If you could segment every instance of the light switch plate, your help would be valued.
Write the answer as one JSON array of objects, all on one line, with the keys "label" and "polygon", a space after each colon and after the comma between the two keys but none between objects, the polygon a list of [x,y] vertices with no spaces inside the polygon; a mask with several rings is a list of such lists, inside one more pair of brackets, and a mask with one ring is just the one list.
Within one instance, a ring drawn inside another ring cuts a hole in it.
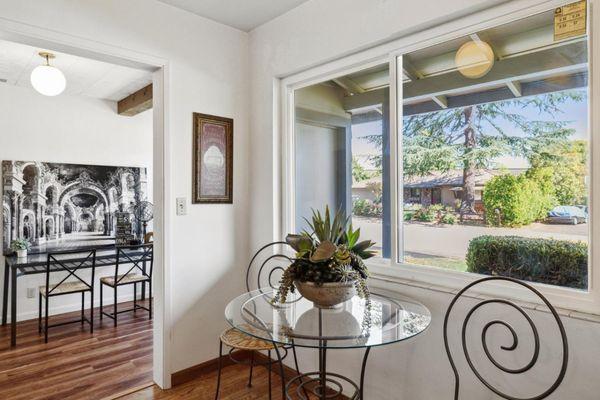
[{"label": "light switch plate", "polygon": [[35,288],[27,288],[27,298],[35,298],[35,294],[36,294]]},{"label": "light switch plate", "polygon": [[180,197],[181,198],[176,198],[176,214],[180,216],[182,215],[186,215],[187,213],[187,207],[186,198]]}]

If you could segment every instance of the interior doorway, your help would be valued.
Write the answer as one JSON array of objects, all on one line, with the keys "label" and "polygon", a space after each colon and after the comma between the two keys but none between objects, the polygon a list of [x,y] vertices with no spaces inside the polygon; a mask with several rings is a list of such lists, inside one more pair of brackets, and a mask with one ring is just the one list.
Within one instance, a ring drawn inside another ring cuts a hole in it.
[{"label": "interior doorway", "polygon": [[[148,178],[151,182],[146,199],[154,203],[154,220],[148,226],[153,232],[154,246],[156,250],[154,260],[154,316],[150,331],[138,333],[138,342],[127,344],[129,348],[138,347],[140,358],[138,365],[144,365],[147,373],[137,375],[118,389],[138,388],[142,385],[155,383],[164,388],[170,386],[170,373],[164,367],[168,345],[163,342],[165,326],[165,312],[169,308],[164,306],[165,291],[164,272],[165,249],[163,244],[165,239],[163,203],[165,187],[163,180],[165,163],[163,159],[165,138],[164,78],[167,62],[159,58],[141,56],[135,52],[105,46],[73,37],[54,41],[52,33],[30,27],[22,26],[17,29],[0,24],[0,39],[6,39],[13,44],[27,46],[84,59],[91,65],[102,63],[114,65],[118,69],[126,68],[140,71],[148,77],[153,89],[152,110],[146,112],[145,119],[151,121],[147,139],[149,144],[150,172]],[[62,204],[57,201],[57,213],[60,218],[47,218],[45,212],[38,217],[40,230],[36,232],[35,216],[26,215],[22,224],[24,235],[48,246],[51,241],[63,243],[75,238],[87,241],[100,240],[113,240],[109,227],[116,223],[105,216],[109,213],[109,200],[102,204],[100,197],[90,198],[90,193],[80,193]],[[47,161],[63,164],[74,159],[48,155]],[[74,331],[68,330],[63,333],[57,333],[60,341],[69,342],[69,334],[75,335]],[[3,227],[3,244],[10,244],[11,230]],[[13,218],[4,206],[2,222],[8,224]],[[52,203],[58,194],[51,189],[48,196],[43,196]],[[113,343],[115,356],[121,352],[124,344]],[[105,112],[113,106],[110,99],[99,99],[104,102]],[[24,312],[17,320],[28,320],[31,315]],[[109,148],[111,142],[107,141],[104,148],[95,148],[99,153]],[[23,329],[26,333],[33,325],[24,322]],[[132,93],[136,87],[133,83],[124,90]],[[107,193],[107,197],[113,195],[122,199],[123,193]],[[2,327],[0,337],[4,342],[6,330]],[[101,330],[103,325],[97,325],[94,335]],[[56,315],[61,318],[61,309],[56,309]],[[73,142],[63,143],[65,147],[73,146]],[[76,68],[76,63],[63,69]],[[36,142],[26,144],[31,147],[36,147]],[[133,377],[132,373],[124,373],[123,376]],[[116,161],[115,166],[127,166]],[[93,376],[87,376],[88,381],[93,382]],[[38,158],[40,151],[36,151],[34,158]],[[72,79],[71,85],[76,86],[77,82]],[[135,320],[133,316],[124,323]],[[86,332],[81,330],[77,335],[82,335]],[[13,84],[15,88],[21,89],[18,84]],[[90,339],[80,336],[83,341]],[[73,119],[79,117],[74,112]],[[23,150],[15,154],[25,154]],[[101,108],[100,100],[96,105]],[[115,106],[113,112],[119,112]],[[97,159],[92,165],[98,165]],[[2,160],[7,157],[2,153]],[[69,311],[67,306],[63,311]],[[9,159],[20,158],[16,156]]]}]

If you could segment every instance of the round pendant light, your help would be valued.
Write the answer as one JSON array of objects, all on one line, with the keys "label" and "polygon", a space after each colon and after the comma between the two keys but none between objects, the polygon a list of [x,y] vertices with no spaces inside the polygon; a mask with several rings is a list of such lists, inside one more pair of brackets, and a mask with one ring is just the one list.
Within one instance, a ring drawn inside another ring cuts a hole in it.
[{"label": "round pendant light", "polygon": [[55,58],[54,54],[46,52],[41,52],[38,54],[46,60],[46,64],[36,67],[32,72],[30,78],[31,83],[34,89],[41,94],[47,96],[55,96],[60,94],[65,90],[66,84],[66,80],[64,74],[57,68],[50,65],[48,60]]},{"label": "round pendant light", "polygon": [[471,79],[475,79],[483,77],[490,71],[494,64],[494,54],[490,45],[484,41],[479,40],[475,41],[470,41],[462,45],[457,52],[455,58],[456,66],[460,73],[466,77]]}]

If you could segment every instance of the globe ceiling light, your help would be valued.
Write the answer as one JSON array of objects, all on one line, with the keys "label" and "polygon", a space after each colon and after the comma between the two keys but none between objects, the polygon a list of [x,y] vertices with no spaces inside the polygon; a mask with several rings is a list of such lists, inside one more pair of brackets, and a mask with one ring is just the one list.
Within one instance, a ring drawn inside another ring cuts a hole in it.
[{"label": "globe ceiling light", "polygon": [[484,76],[490,71],[494,64],[494,54],[490,45],[483,41],[478,40],[474,41],[470,41],[462,45],[457,52],[455,58],[455,64],[460,73],[466,77],[472,79],[480,78]]},{"label": "globe ceiling light", "polygon": [[41,94],[47,96],[55,96],[60,94],[65,90],[66,84],[66,80],[64,74],[57,68],[50,65],[48,60],[55,58],[54,54],[45,52],[41,52],[38,54],[46,60],[46,65],[37,66],[32,72],[30,78],[31,83],[34,89]]}]

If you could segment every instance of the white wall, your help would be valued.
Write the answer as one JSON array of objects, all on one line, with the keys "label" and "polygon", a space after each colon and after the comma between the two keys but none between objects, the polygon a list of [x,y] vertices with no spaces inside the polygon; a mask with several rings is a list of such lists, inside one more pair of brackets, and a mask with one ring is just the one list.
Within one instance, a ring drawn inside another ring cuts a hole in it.
[{"label": "white wall", "polygon": [[[61,0],[0,0],[1,17],[113,46],[124,48],[168,60],[169,66],[167,79],[168,101],[167,127],[169,136],[168,174],[164,179],[165,185],[170,188],[172,209],[166,210],[169,216],[171,237],[170,259],[171,295],[171,332],[165,336],[171,341],[172,355],[169,368],[172,373],[215,357],[218,352],[218,335],[225,326],[223,311],[228,301],[243,289],[242,278],[248,253],[247,238],[249,136],[247,127],[249,102],[248,85],[247,34],[155,1],[147,0],[109,0],[83,1]],[[188,215],[175,216],[174,197],[191,197],[192,145],[192,112],[199,112],[229,117],[235,119],[234,146],[234,205],[188,205]]]},{"label": "white wall", "polygon": [[[51,98],[40,95],[32,89],[0,84],[0,109],[2,113],[0,120],[0,160],[42,161],[67,163],[147,167],[148,177],[149,201],[152,197],[152,111],[147,111],[133,117],[119,116],[116,111],[116,103],[102,100],[78,96],[60,96]],[[27,288],[36,288],[45,284],[44,275],[39,275],[18,278],[18,320],[37,317],[38,308],[37,297],[33,299],[26,298]],[[54,298],[50,303],[50,312],[55,313],[76,310],[80,308],[80,296],[74,295]],[[132,299],[132,288],[124,288],[119,293],[122,300]],[[114,274],[114,268],[98,268],[97,277]],[[110,293],[105,293],[107,304],[111,304]],[[96,303],[99,304],[99,292],[96,292]],[[0,263],[4,266],[4,258],[0,254]]]},{"label": "white wall", "polygon": [[[305,69],[442,22],[450,21],[470,11],[486,9],[488,18],[492,12],[491,6],[506,2],[478,0],[457,0],[418,2],[379,0],[312,0],[251,32],[250,37],[251,73],[251,112],[250,131],[253,156],[251,160],[252,178],[250,236],[253,248],[274,238],[277,233],[275,213],[280,207],[280,195],[276,180],[280,166],[277,151],[279,139],[274,132],[273,112],[278,106],[274,100],[276,78],[285,77]],[[409,399],[452,399],[452,375],[443,349],[442,330],[443,313],[451,298],[448,294],[391,283],[388,287],[415,297],[428,306],[433,314],[433,324],[426,333],[407,342],[373,350],[368,369],[366,395],[368,399],[396,400]],[[570,337],[571,353],[569,368],[564,384],[551,399],[597,399],[600,392],[600,382],[595,376],[600,364],[600,324],[576,318],[565,318],[567,333]],[[329,352],[328,366],[357,378],[360,367],[360,351]],[[493,399],[492,394],[485,394],[472,378],[466,380],[462,399]],[[300,351],[304,367],[316,368],[309,351]],[[538,381],[532,379],[520,382],[525,391],[533,388]],[[542,335],[546,333],[551,326],[545,315],[541,316]],[[371,285],[376,286],[382,282],[373,281]]]}]

